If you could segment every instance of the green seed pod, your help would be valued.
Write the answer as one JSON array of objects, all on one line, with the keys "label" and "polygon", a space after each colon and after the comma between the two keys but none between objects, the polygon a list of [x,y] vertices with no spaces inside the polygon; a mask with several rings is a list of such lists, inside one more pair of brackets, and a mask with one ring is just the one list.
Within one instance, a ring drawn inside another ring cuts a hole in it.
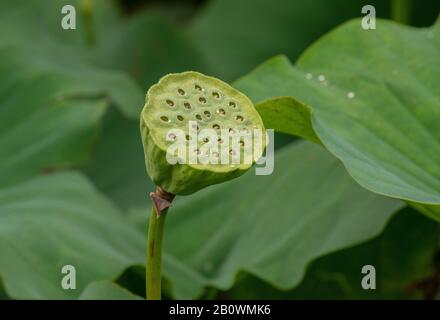
[{"label": "green seed pod", "polygon": [[[180,195],[191,194],[207,186],[223,182],[239,176],[248,170],[264,151],[266,135],[262,120],[249,98],[222,81],[199,73],[190,71],[177,74],[168,74],[150,88],[146,96],[146,102],[141,114],[140,124],[147,171],[154,183],[169,193]],[[177,152],[176,147],[184,146],[187,152],[182,155]],[[191,149],[196,156],[197,164],[190,161]],[[207,144],[217,145],[218,149],[207,149]],[[172,155],[178,161],[174,164],[168,160]],[[254,142],[259,130],[260,143]],[[234,142],[239,142],[239,148],[234,148]],[[208,158],[213,161],[202,161]],[[239,162],[233,160],[240,158]]]}]

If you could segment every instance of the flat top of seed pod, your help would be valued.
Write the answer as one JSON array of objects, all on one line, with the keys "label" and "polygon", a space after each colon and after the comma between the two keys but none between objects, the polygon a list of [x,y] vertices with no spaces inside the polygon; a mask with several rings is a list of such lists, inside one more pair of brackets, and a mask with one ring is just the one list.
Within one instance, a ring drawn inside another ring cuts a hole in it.
[{"label": "flat top of seed pod", "polygon": [[[223,172],[238,168],[245,169],[253,165],[243,160],[252,152],[255,160],[262,155],[266,141],[264,126],[261,118],[249,98],[223,81],[192,71],[166,75],[148,90],[146,101],[141,117],[148,127],[150,134],[158,147],[165,151],[169,150],[170,145],[179,141],[189,146],[192,142],[198,157],[209,156],[211,160],[218,156],[218,163],[214,164],[211,162],[203,164],[189,163],[192,167],[200,169],[207,169],[218,172]],[[262,148],[258,149],[255,144],[255,133],[258,129],[262,134]],[[214,145],[215,142],[220,148],[216,151],[208,150],[207,144]],[[221,160],[225,153],[229,156],[229,164],[224,164]],[[241,159],[238,164],[231,159],[239,154]],[[235,141],[235,146],[239,143],[239,149],[234,147],[234,135],[238,136]],[[193,132],[197,132],[196,141],[192,141],[194,137]],[[180,136],[175,132],[184,132],[184,137]],[[184,162],[188,164],[188,154]],[[205,135],[208,130],[210,135]],[[250,136],[252,140],[246,139]]]}]

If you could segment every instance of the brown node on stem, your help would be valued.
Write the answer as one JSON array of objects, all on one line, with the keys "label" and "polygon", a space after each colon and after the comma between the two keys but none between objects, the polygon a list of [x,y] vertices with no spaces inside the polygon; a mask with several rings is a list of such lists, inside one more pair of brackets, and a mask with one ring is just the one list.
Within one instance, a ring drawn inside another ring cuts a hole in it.
[{"label": "brown node on stem", "polygon": [[175,195],[164,190],[160,187],[157,187],[155,192],[150,192],[150,196],[157,213],[157,217],[159,217],[162,212],[170,207]]}]

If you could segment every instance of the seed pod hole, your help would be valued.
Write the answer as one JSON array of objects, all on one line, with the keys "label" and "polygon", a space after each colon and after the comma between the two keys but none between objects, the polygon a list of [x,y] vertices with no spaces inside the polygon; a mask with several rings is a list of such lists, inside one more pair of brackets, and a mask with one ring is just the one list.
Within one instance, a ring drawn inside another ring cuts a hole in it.
[{"label": "seed pod hole", "polygon": [[200,97],[199,100],[200,103],[205,104],[207,102],[206,98],[202,97]]},{"label": "seed pod hole", "polygon": [[230,149],[229,153],[234,156],[235,154],[236,156],[236,154],[235,150],[231,149]]},{"label": "seed pod hole", "polygon": [[185,91],[183,89],[179,88],[178,91],[179,94],[181,95],[185,95]]},{"label": "seed pod hole", "polygon": [[208,118],[212,117],[211,116],[211,113],[208,111],[204,111],[204,115]]},{"label": "seed pod hole", "polygon": [[183,121],[184,119],[184,117],[180,115],[178,115],[177,118],[179,121]]},{"label": "seed pod hole", "polygon": [[245,144],[244,141],[240,141],[240,146],[243,147],[244,147]]},{"label": "seed pod hole", "polygon": [[238,114],[235,118],[237,121],[242,122],[244,120],[243,116],[239,115]]},{"label": "seed pod hole", "polygon": [[168,122],[166,123],[170,122],[169,118],[165,116],[161,116],[160,119],[164,122]]},{"label": "seed pod hole", "polygon": [[184,104],[184,108],[189,110],[190,108],[191,110],[191,104],[189,102],[185,102]]},{"label": "seed pod hole", "polygon": [[197,84],[194,86],[196,90],[201,91],[203,91],[202,87],[199,85]]},{"label": "seed pod hole", "polygon": [[215,124],[211,127],[217,130],[221,129],[220,128],[220,125],[216,124]]},{"label": "seed pod hole", "polygon": [[217,110],[217,113],[223,116],[226,114],[225,110],[222,108],[221,108]]},{"label": "seed pod hole", "polygon": [[197,120],[202,120],[202,116],[200,114],[196,114],[195,117]]},{"label": "seed pod hole", "polygon": [[231,134],[235,134],[236,132],[236,130],[232,128],[229,128],[229,133]]},{"label": "seed pod hole", "polygon": [[169,139],[173,141],[176,140],[176,135],[173,133],[169,133],[168,136]]},{"label": "seed pod hole", "polygon": [[212,91],[212,96],[216,99],[220,99],[220,94],[218,92],[214,91],[213,93]]},{"label": "seed pod hole", "polygon": [[191,138],[189,134],[186,134],[185,137],[187,141],[191,140]]},{"label": "seed pod hole", "polygon": [[223,144],[223,140],[220,138],[219,137],[217,141],[219,142],[217,143]]},{"label": "seed pod hole", "polygon": [[168,99],[167,98],[166,102],[169,106],[173,107],[174,106],[174,102],[172,100]]},{"label": "seed pod hole", "polygon": [[230,103],[229,101],[229,106],[233,108],[236,108],[236,103],[232,101]]},{"label": "seed pod hole", "polygon": [[205,143],[209,142],[209,138],[207,137],[205,137],[205,139],[204,137],[202,141]]}]

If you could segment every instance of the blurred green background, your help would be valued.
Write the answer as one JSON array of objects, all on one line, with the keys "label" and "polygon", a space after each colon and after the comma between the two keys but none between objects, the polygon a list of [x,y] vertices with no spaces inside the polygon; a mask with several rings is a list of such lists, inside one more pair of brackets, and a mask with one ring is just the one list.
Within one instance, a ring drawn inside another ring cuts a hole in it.
[{"label": "blurred green background", "polygon": [[[410,8],[404,23],[423,28],[432,25],[437,18],[440,8],[439,0],[412,1],[308,0],[172,0],[166,1],[134,0],[0,0],[0,297],[41,299],[110,298],[109,292],[118,292],[117,297],[134,298],[124,288],[139,296],[144,294],[144,244],[149,202],[147,195],[154,187],[146,175],[138,125],[138,117],[147,89],[166,73],[196,70],[231,83],[274,55],[285,54],[293,61],[318,38],[345,21],[362,16],[361,9],[364,4],[375,5],[378,18],[401,19],[393,12],[400,7]],[[165,297],[170,298],[229,298],[233,299],[284,298],[352,299],[357,298],[435,298],[439,287],[438,225],[397,201],[370,194],[351,181],[340,163],[321,148],[286,135],[276,134],[276,173],[260,180],[252,174],[221,186],[215,186],[189,197],[178,199],[167,220],[164,264]],[[374,264],[382,273],[375,291],[362,291],[360,269],[364,264]],[[67,291],[60,288],[60,267],[66,264],[77,266],[78,290]],[[63,30],[60,25],[64,4],[75,5],[77,17],[77,30]],[[318,195],[322,206],[316,206]],[[404,232],[406,241],[399,241]]]}]

